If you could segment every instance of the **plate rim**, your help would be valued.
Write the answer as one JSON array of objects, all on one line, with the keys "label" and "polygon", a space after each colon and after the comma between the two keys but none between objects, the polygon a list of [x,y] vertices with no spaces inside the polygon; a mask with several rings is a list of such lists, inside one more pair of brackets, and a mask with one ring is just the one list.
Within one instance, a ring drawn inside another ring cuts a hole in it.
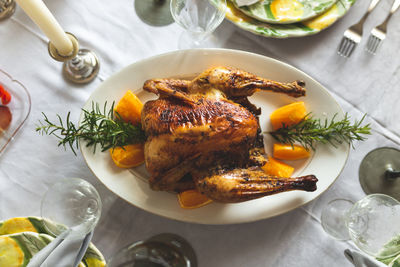
[{"label": "plate rim", "polygon": [[[191,223],[202,225],[231,225],[255,222],[272,218],[285,214],[303,206],[319,198],[324,193],[331,188],[331,187],[337,180],[343,171],[349,158],[351,144],[347,144],[346,149],[346,154],[344,158],[344,163],[336,176],[328,186],[312,199],[308,200],[303,203],[296,205],[267,217],[259,218],[248,217],[244,220],[238,220],[231,222],[222,221],[220,222],[215,222],[199,221],[192,217],[185,216],[181,218],[177,218],[152,210],[145,209],[123,197],[113,190],[98,177],[95,172],[89,164],[87,159],[83,151],[86,147],[83,141],[79,140],[79,149],[87,166],[91,172],[107,189],[131,205],[139,209],[164,218],[170,219],[175,221]],[[344,115],[344,111],[334,97],[329,93],[328,89],[315,79],[303,71],[285,62],[266,56],[259,54],[241,50],[221,48],[193,48],[195,49],[190,49],[171,51],[145,58],[125,66],[107,78],[93,90],[81,109],[82,109],[92,102],[91,98],[96,91],[108,80],[115,77],[127,69],[145,62],[172,55],[185,54],[185,53],[196,52],[227,53],[235,53],[243,55],[252,56],[262,59],[266,59],[289,68],[300,73],[317,84],[325,94],[329,96],[342,114],[338,115]],[[83,111],[81,111],[79,118],[79,126],[83,117]],[[145,183],[139,177],[134,177],[143,183]]]}]

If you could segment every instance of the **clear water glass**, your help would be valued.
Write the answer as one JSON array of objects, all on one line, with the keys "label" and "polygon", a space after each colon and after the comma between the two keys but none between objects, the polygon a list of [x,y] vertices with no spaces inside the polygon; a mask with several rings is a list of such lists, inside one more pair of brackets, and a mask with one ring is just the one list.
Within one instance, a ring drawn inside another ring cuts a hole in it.
[{"label": "clear water glass", "polygon": [[372,194],[365,197],[354,204],[350,201],[341,199],[331,201],[323,211],[321,217],[321,223],[325,231],[336,239],[344,240],[351,239],[360,250],[376,258],[383,259],[391,257],[400,253],[400,202],[390,196],[382,194]]},{"label": "clear water glass", "polygon": [[58,235],[68,229],[70,232],[69,236],[72,238],[76,237],[76,238],[84,236],[93,230],[100,219],[102,206],[101,200],[99,195],[95,188],[91,184],[84,180],[79,178],[66,178],[68,179],[63,179],[51,186],[42,198],[41,207],[41,215],[42,217],[51,221],[56,222],[56,224],[45,224],[49,231],[55,235]]},{"label": "clear water glass", "polygon": [[108,262],[108,267],[184,267],[197,267],[197,259],[194,250],[186,240],[176,234],[165,233],[154,236],[147,240],[134,243],[118,251]]},{"label": "clear water glass", "polygon": [[202,44],[222,22],[225,16],[227,5],[226,0],[171,0],[170,6],[172,15],[176,23],[185,29],[185,31],[181,36],[179,42],[180,49],[181,48],[200,47]]}]

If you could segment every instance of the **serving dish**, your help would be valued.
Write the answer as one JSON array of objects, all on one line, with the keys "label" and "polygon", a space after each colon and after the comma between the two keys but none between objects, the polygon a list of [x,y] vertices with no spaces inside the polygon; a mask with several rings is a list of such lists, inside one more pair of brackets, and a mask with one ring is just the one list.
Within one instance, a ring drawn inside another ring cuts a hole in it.
[{"label": "serving dish", "polygon": [[[195,210],[183,210],[179,205],[176,197],[173,193],[155,191],[151,190],[146,180],[149,176],[144,166],[129,170],[116,167],[112,161],[109,152],[99,152],[93,153],[93,148],[80,144],[81,151],[88,166],[101,182],[113,192],[133,205],[155,214],[177,220],[205,224],[227,224],[249,222],[267,218],[284,213],[305,204],[319,196],[336,180],[346,162],[350,145],[344,144],[336,148],[323,145],[318,145],[313,157],[308,160],[295,162],[296,170],[293,176],[312,174],[316,175],[319,180],[317,190],[313,192],[292,191],[237,204],[228,204],[214,203]],[[217,66],[230,66],[251,72],[259,76],[278,81],[287,82],[300,79],[306,81],[307,96],[299,99],[306,103],[307,109],[320,118],[332,118],[336,113],[338,119],[344,117],[343,111],[325,88],[311,77],[297,69],[285,63],[259,55],[241,51],[221,49],[191,49],[172,52],[147,59],[128,66],[108,79],[95,90],[82,109],[91,109],[92,102],[96,102],[102,105],[106,102],[118,101],[128,89],[132,89],[143,102],[155,98],[155,95],[144,92],[141,88],[146,80],[152,78],[183,77],[191,77],[210,67]],[[260,123],[263,131],[270,130],[268,115],[277,108],[296,100],[284,95],[263,92],[259,92],[250,97],[250,101],[262,108]],[[272,144],[270,138],[266,134],[265,141],[269,152]]]},{"label": "serving dish", "polygon": [[16,80],[9,74],[3,70],[0,69],[0,84],[10,93],[12,98],[9,104],[6,106],[10,111],[12,115],[12,119],[10,125],[4,130],[0,130],[0,157],[4,153],[6,148],[12,141],[27,119],[30,113],[31,107],[31,100],[30,95],[28,91],[24,85],[20,82]]},{"label": "serving dish", "polygon": [[[245,30],[261,36],[275,38],[303,37],[316,34],[325,29],[333,24],[347,13],[356,0],[338,0],[332,7],[322,14],[311,19],[302,22],[290,24],[272,24],[260,21],[248,16],[236,8],[230,0],[227,0],[228,4],[227,12],[225,17],[239,27]],[[219,0],[211,0],[215,2]]]},{"label": "serving dish", "polygon": [[[0,257],[0,261],[7,262],[7,266],[20,266],[18,261],[23,261],[22,266],[26,266],[26,264],[31,258],[48,244],[55,238],[54,234],[49,231],[47,227],[55,228],[59,228],[63,226],[54,222],[38,217],[16,217],[4,221],[0,221],[0,251],[7,252],[15,257],[9,258]],[[106,265],[105,259],[99,250],[91,243],[90,243],[81,263],[78,267],[101,267]],[[12,248],[14,253],[10,253],[9,248]],[[19,254],[21,257],[17,257]]]},{"label": "serving dish", "polygon": [[335,4],[338,0],[304,0],[300,1],[296,0],[279,0],[259,1],[251,5],[238,7],[236,0],[231,0],[237,8],[247,15],[261,21],[274,24],[287,24],[304,21],[312,18],[325,12]]}]

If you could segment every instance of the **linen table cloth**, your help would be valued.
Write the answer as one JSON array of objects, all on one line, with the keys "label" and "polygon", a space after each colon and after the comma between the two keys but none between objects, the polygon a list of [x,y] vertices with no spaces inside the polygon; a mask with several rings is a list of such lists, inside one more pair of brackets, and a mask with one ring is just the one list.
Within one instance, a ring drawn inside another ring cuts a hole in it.
[{"label": "linen table cloth", "polygon": [[142,22],[135,14],[132,0],[104,1],[53,0],[45,2],[65,30],[77,36],[83,48],[87,47],[96,52],[101,62],[100,74],[91,84],[80,86],[66,82],[61,76],[61,64],[51,59],[47,52],[47,39],[20,8],[10,19],[0,22],[0,69],[5,70],[27,87],[32,97],[32,112],[27,122],[0,160],[0,220],[19,216],[40,215],[40,200],[47,188],[58,179],[65,177],[78,177],[86,179],[96,187],[104,201],[103,213],[92,240],[107,259],[123,246],[162,232],[171,232],[181,235],[191,243],[197,254],[200,266],[236,267],[249,266],[351,266],[342,253],[347,248],[356,249],[350,241],[344,242],[334,240],[324,232],[320,224],[321,209],[330,201],[337,198],[344,198],[356,201],[365,195],[358,181],[358,168],[363,156],[376,147],[387,146],[399,148],[400,142],[400,104],[400,13],[395,14],[389,26],[387,38],[376,56],[366,53],[364,49],[369,31],[382,22],[390,8],[391,1],[382,1],[370,17],[364,27],[365,36],[350,59],[340,58],[335,52],[345,29],[359,20],[370,1],[358,0],[345,17],[316,36],[281,40],[264,38],[242,30],[225,20],[213,35],[213,42],[216,47],[244,50],[275,58],[299,68],[324,85],[353,119],[360,119],[364,113],[368,113],[366,121],[372,123],[373,133],[366,142],[355,143],[355,149],[351,150],[347,164],[337,181],[319,198],[305,206],[276,217],[246,224],[213,226],[179,222],[154,215],[134,207],[106,189],[87,167],[81,155],[75,156],[70,152],[57,147],[57,141],[54,137],[41,136],[34,131],[43,111],[50,116],[57,114],[64,116],[71,110],[71,120],[77,121],[83,104],[100,83],[125,66],[145,58],[178,49],[178,37],[183,30],[176,24],[160,27],[152,27]]}]

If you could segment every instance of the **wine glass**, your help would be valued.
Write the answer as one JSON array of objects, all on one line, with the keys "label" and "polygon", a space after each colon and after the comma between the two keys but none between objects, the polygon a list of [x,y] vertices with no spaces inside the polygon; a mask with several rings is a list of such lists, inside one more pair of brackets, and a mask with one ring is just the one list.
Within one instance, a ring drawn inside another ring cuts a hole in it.
[{"label": "wine glass", "polygon": [[362,161],[359,168],[359,178],[362,189],[368,194],[377,193],[381,193],[392,196],[394,198],[400,201],[400,179],[400,152],[398,149],[389,147],[380,147],[369,152]]},{"label": "wine glass", "polygon": [[204,44],[206,40],[216,28],[220,25],[224,18],[226,12],[227,6],[226,0],[171,0],[170,6],[172,15],[176,23],[185,29],[185,31],[181,36],[179,40],[179,48],[183,49],[186,48],[200,47]]},{"label": "wine glass", "polygon": [[334,200],[329,203],[322,212],[321,221],[324,230],[333,237],[340,240],[346,240],[351,239],[360,250],[378,259],[385,259],[396,255],[400,253],[399,239],[400,239],[400,202],[390,196],[382,194],[372,194],[367,196],[355,203],[351,201],[343,199]]},{"label": "wine glass", "polygon": [[170,24],[174,22],[170,10],[170,0],[135,0],[134,5],[136,13],[141,20],[147,24],[153,26],[164,26]]},{"label": "wine glass", "polygon": [[196,255],[193,249],[187,241],[178,235],[168,233],[164,233],[152,237],[144,241],[139,241],[127,246],[116,253],[109,261],[107,267],[125,267],[129,266],[134,267],[197,267],[197,260]]},{"label": "wine glass", "polygon": [[[80,238],[86,235],[94,229],[100,218],[102,205],[100,197],[97,191],[91,184],[84,180],[79,178],[67,178],[60,181],[51,186],[42,198],[41,207],[41,215],[45,220],[45,225],[46,229],[55,235],[60,235],[62,232],[67,231],[70,238]],[[47,219],[57,223],[46,223]]]},{"label": "wine glass", "polygon": [[[55,262],[63,266],[73,260],[73,266],[77,266],[83,257],[90,242],[95,227],[100,217],[102,206],[100,196],[94,187],[89,183],[82,179],[76,178],[68,178],[60,181],[51,186],[44,195],[41,202],[41,215],[44,219],[44,225],[47,231],[51,233],[57,237],[32,257],[26,267],[47,266],[54,266]],[[74,246],[76,242],[81,243],[79,247]]]}]

